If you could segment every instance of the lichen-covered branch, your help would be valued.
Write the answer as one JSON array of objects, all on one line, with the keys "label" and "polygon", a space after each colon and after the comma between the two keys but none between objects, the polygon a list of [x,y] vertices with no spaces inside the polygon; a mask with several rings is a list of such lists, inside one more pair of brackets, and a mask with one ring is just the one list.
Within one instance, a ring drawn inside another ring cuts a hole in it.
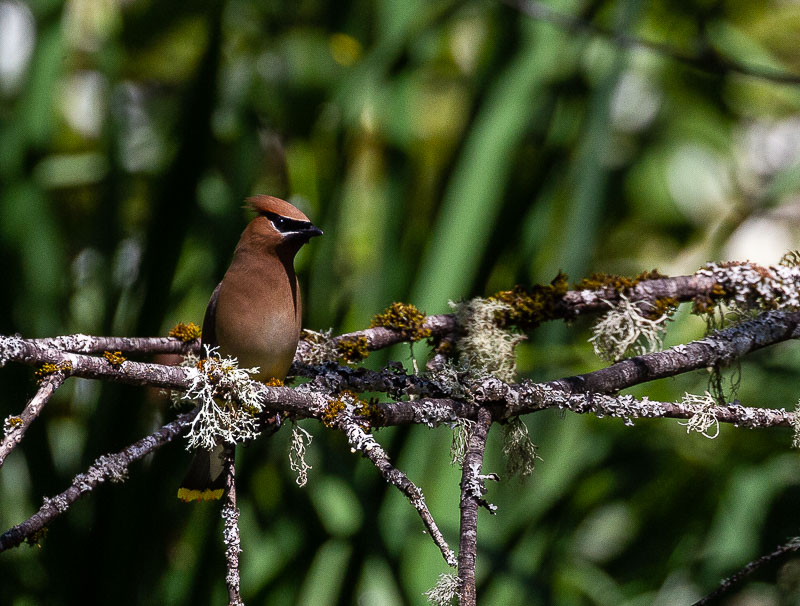
[{"label": "lichen-covered branch", "polygon": [[562,391],[575,392],[612,393],[648,381],[673,376],[698,369],[717,366],[725,366],[751,352],[784,341],[800,337],[800,312],[770,311],[761,314],[754,319],[714,333],[702,339],[673,347],[663,351],[632,357],[593,372],[551,381],[546,384]]},{"label": "lichen-covered branch", "polygon": [[[648,380],[677,374],[728,360],[754,349],[797,336],[800,312],[767,312],[755,320],[688,344],[627,360],[589,374],[539,384],[530,382],[507,384],[489,376],[466,385],[468,398],[432,397],[380,403],[371,423],[376,426],[423,424],[430,426],[453,422],[460,418],[476,420],[480,402],[492,402],[497,420],[554,407],[566,408],[578,413],[592,412],[603,415],[627,418],[648,417],[691,418],[695,411],[688,405],[634,399],[629,396],[612,397],[602,395]],[[346,387],[350,389],[393,392],[397,398],[409,392],[421,394],[429,390],[441,395],[441,387],[430,381],[417,380],[394,367],[380,372],[325,365],[325,379],[295,388],[268,386],[254,382],[253,388],[266,412],[285,411],[298,418],[320,418],[330,401],[330,395]],[[192,385],[194,369],[126,361],[116,367],[103,358],[72,353],[44,347],[23,339],[0,337],[0,352],[4,341],[14,345],[5,351],[6,359],[32,364],[70,365],[70,375],[184,390]],[[794,415],[781,410],[752,408],[732,404],[712,409],[719,421],[755,428],[792,425]]]},{"label": "lichen-covered branch", "polygon": [[37,418],[46,404],[55,392],[64,382],[68,376],[68,372],[64,370],[59,370],[44,377],[38,390],[18,416],[9,416],[4,420],[3,437],[0,443],[0,466],[1,468],[6,458],[20,442],[33,421]]},{"label": "lichen-covered branch", "polygon": [[476,602],[475,570],[477,555],[477,536],[478,510],[481,505],[489,506],[482,498],[486,491],[484,480],[492,476],[485,476],[481,473],[487,436],[492,422],[491,412],[486,408],[479,408],[477,421],[471,433],[462,467],[460,507],[460,536],[458,558],[459,600],[460,606],[474,606]]},{"label": "lichen-covered branch", "polygon": [[179,416],[175,420],[117,453],[99,457],[85,473],[78,474],[66,490],[52,498],[45,498],[42,507],[27,520],[11,528],[0,536],[0,552],[17,545],[38,533],[57,517],[65,512],[81,496],[95,489],[98,485],[107,481],[120,482],[126,480],[128,465],[168,443],[184,432],[195,413],[191,412]]},{"label": "lichen-covered branch", "polygon": [[150,354],[178,354],[185,355],[194,351],[199,351],[200,346],[199,339],[186,341],[173,337],[116,337],[94,336],[82,334],[74,334],[49,338],[31,339],[30,341],[44,348],[53,348],[78,353],[94,354],[106,351],[119,351],[123,353]]},{"label": "lichen-covered branch", "polygon": [[0,366],[11,361],[31,365],[52,364],[69,368],[70,375],[93,379],[103,379],[138,385],[176,389],[184,389],[189,385],[190,369],[174,366],[136,362],[128,360],[118,360],[113,362],[104,357],[74,353],[41,344],[35,340],[28,340],[17,337],[0,336]]},{"label": "lichen-covered branch", "polygon": [[409,500],[418,513],[426,529],[434,542],[440,550],[447,564],[454,567],[456,563],[455,555],[444,538],[427,506],[423,493],[405,474],[392,465],[387,454],[373,436],[366,432],[357,419],[348,410],[342,410],[337,416],[337,424],[347,437],[352,450],[359,452],[371,461],[377,468],[385,480],[399,489]]},{"label": "lichen-covered branch", "polygon": [[235,469],[235,449],[226,449],[227,460],[225,465],[227,472],[225,501],[221,513],[223,521],[223,542],[225,546],[226,572],[225,580],[229,598],[229,606],[244,606],[240,593],[239,556],[241,552],[239,526],[238,528],[239,511],[236,500]]},{"label": "lichen-covered branch", "polygon": [[444,397],[448,394],[434,381],[426,377],[407,373],[400,363],[394,363],[386,366],[380,372],[363,367],[353,368],[339,365],[332,361],[321,365],[310,365],[294,362],[289,375],[307,377],[317,390],[328,392],[339,392],[345,389],[383,392],[398,397],[405,395],[422,395],[436,397]]},{"label": "lichen-covered branch", "polygon": [[[356,341],[360,338],[366,339],[366,348],[369,352],[389,347],[396,344],[409,341],[411,337],[403,331],[380,326],[370,328],[340,335],[331,339],[330,344],[334,350],[342,341]],[[421,326],[433,337],[443,336],[452,332],[455,328],[455,320],[452,314],[426,316]],[[313,344],[305,339],[299,343],[295,360],[299,362],[306,362],[313,359],[312,352]]]}]

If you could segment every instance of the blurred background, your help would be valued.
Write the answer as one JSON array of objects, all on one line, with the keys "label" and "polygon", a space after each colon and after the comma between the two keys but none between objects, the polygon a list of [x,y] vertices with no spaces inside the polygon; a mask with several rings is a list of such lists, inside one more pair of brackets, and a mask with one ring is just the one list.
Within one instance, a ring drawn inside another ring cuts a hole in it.
[{"label": "blurred background", "polygon": [[[4,285],[0,299],[0,333],[39,337],[68,333],[162,336],[179,320],[200,323],[209,295],[224,271],[247,218],[243,198],[261,192],[292,200],[326,231],[297,257],[308,328],[339,333],[363,327],[395,299],[413,303],[428,313],[446,312],[449,301],[550,280],[562,269],[575,282],[592,271],[690,273],[707,261],[739,258],[772,264],[800,244],[800,85],[769,74],[800,74],[800,3],[793,0],[643,2],[639,0],[558,0],[523,7],[492,0],[356,0],[339,2],[255,0],[0,0],[0,260]],[[525,419],[542,458],[528,481],[508,480],[488,488],[499,515],[480,517],[478,575],[481,605],[688,605],[737,568],[799,533],[800,466],[788,430],[752,432],[724,426],[716,441],[689,434],[675,421],[639,421],[631,429],[618,420],[544,412]],[[350,454],[344,436],[303,421],[312,434],[310,484],[298,489],[287,464],[288,430],[239,452],[243,597],[248,605],[424,605],[423,594],[447,568],[409,504],[365,461]],[[132,468],[127,484],[102,487],[73,506],[40,543],[0,554],[3,604],[224,604],[226,599],[219,504],[183,505],[174,496],[190,455],[178,441]],[[69,379],[0,471],[0,522],[3,530],[25,519],[101,454],[118,451],[174,416],[164,396],[138,388]],[[459,470],[449,465],[450,430],[405,427],[377,432],[395,461],[420,487],[451,545],[457,545]],[[588,343],[590,319],[544,327],[518,348],[520,376],[549,380],[602,367]],[[725,376],[730,395],[749,405],[794,408],[800,358],[790,342],[753,356]],[[769,567],[725,603],[764,606],[800,604],[800,558]],[[11,364],[0,370],[0,417],[18,413],[36,389],[32,369]],[[708,373],[697,372],[630,391],[669,401],[707,389]],[[670,327],[667,345],[701,337],[705,322],[681,309]],[[504,474],[498,427],[489,442],[486,468]],[[689,62],[627,43],[630,36],[668,45]],[[373,355],[366,364],[377,368],[391,358],[410,361],[406,347]],[[549,10],[596,28],[571,28]],[[728,385],[741,372],[738,393]]]}]

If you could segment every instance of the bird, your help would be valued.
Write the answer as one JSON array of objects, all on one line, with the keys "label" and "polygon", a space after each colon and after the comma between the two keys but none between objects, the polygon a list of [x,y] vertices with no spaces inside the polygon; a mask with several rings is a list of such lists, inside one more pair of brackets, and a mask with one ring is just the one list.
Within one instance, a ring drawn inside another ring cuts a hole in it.
[{"label": "bird", "polygon": [[[268,195],[257,195],[247,199],[247,206],[258,214],[246,227],[234,251],[232,262],[211,296],[203,320],[201,346],[203,353],[210,347],[218,347],[219,355],[236,357],[240,368],[259,367],[252,378],[257,380],[284,379],[294,358],[301,331],[302,307],[298,280],[294,270],[294,259],[298,251],[313,237],[323,235],[322,230],[312,224],[308,217],[290,203]],[[226,464],[234,445],[218,444],[213,450],[198,449],[178,490],[178,498],[186,502],[222,498],[226,485]]]}]

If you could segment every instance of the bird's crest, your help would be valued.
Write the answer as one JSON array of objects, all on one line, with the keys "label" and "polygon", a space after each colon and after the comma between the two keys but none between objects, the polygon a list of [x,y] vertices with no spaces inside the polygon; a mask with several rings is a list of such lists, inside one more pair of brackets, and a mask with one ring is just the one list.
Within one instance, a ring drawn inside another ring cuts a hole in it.
[{"label": "bird's crest", "polygon": [[247,204],[251,209],[260,214],[265,213],[273,213],[296,220],[309,222],[309,218],[291,204],[283,200],[271,196],[263,195],[257,195],[247,199]]}]

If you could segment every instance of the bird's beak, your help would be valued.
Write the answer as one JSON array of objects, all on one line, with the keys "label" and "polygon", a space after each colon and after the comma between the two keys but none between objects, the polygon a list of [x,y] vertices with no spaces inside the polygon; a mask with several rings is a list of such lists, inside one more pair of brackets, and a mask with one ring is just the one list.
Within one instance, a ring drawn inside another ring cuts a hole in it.
[{"label": "bird's beak", "polygon": [[323,235],[323,231],[317,227],[311,224],[296,231],[287,232],[283,235],[288,239],[295,240],[300,240],[306,242],[313,237]]}]

